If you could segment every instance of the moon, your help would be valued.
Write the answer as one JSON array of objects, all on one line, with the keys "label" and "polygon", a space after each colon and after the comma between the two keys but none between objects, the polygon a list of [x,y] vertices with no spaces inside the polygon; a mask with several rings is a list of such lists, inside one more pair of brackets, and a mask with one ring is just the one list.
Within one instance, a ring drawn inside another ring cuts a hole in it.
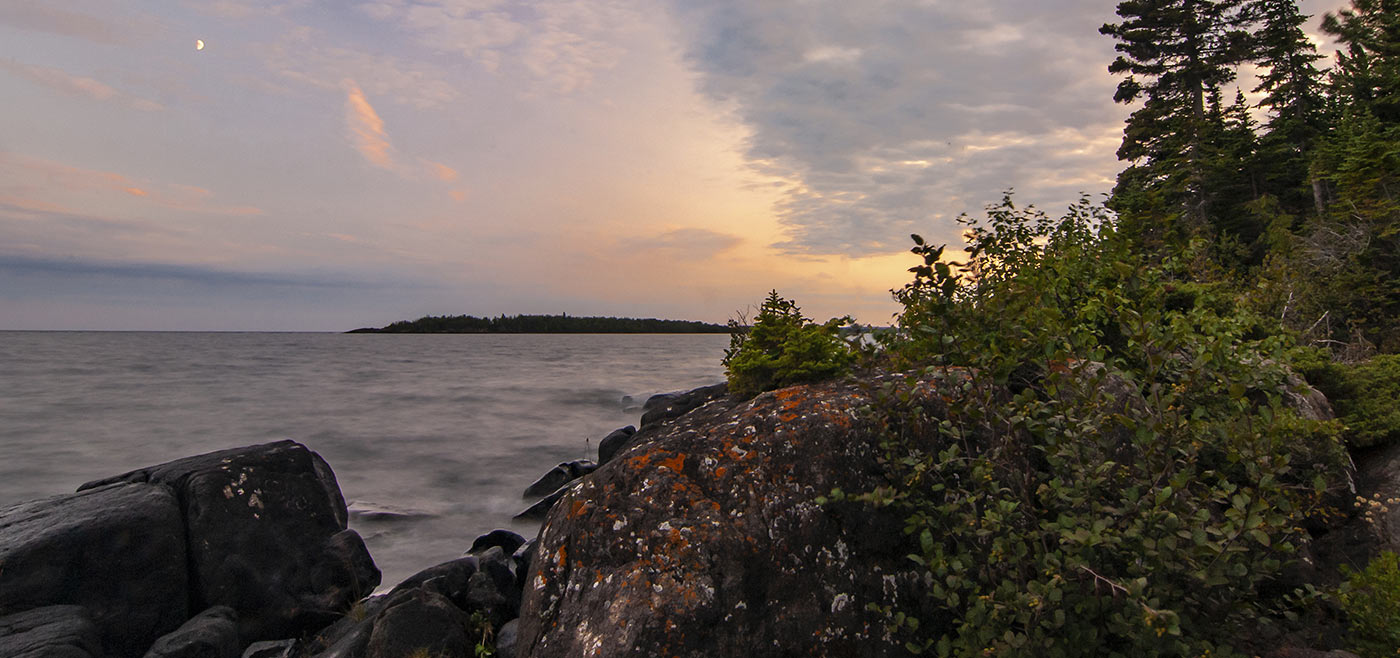
[{"label": "moon", "polygon": [[195,49],[198,51],[203,50],[205,46],[204,41],[197,39],[195,43]]}]

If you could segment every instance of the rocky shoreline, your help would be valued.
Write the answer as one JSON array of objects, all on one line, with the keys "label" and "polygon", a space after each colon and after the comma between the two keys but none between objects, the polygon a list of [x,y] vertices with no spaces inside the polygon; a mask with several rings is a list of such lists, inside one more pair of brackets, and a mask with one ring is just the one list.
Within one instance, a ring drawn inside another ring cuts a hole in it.
[{"label": "rocky shoreline", "polygon": [[[359,535],[347,526],[347,508],[330,465],[301,444],[289,440],[190,457],[83,484],[77,492],[0,509],[0,658],[414,658],[474,656],[480,644],[503,656],[905,655],[902,642],[870,602],[918,609],[924,576],[908,561],[898,516],[854,502],[817,505],[816,498],[834,489],[866,492],[881,484],[878,448],[859,408],[869,403],[869,387],[848,380],[790,387],[742,401],[726,394],[723,385],[655,396],[645,405],[639,429],[621,428],[599,441],[599,459],[562,463],[526,489],[526,498],[541,498],[517,517],[543,520],[537,539],[498,529],[475,538],[462,557],[428,568],[375,596],[381,576]],[[1400,546],[1400,521],[1383,509],[1379,522],[1352,514],[1316,531],[1300,565],[1298,578],[1322,584],[1335,577],[1335,565]],[[1355,496],[1385,500],[1400,496],[1400,445],[1359,457]],[[935,414],[949,382],[931,378],[914,388]],[[1300,397],[1315,414],[1331,413],[1310,389]],[[1287,648],[1279,656],[1330,655]]]}]

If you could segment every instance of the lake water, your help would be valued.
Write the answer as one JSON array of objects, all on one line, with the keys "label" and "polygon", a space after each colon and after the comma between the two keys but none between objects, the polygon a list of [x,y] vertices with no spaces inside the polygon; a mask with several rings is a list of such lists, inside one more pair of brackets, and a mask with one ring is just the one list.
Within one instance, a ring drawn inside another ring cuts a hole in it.
[{"label": "lake water", "polygon": [[639,422],[641,404],[651,394],[706,385],[724,380],[720,362],[727,335],[405,335],[272,333],[0,332],[0,506],[72,491],[83,482],[197,453],[289,438],[318,451],[332,466],[352,511],[351,526],[361,534],[390,586],[424,567],[458,557],[478,534],[503,526],[532,537],[538,527],[509,519],[526,505],[519,495],[534,479],[560,461],[596,456],[597,440],[615,428]]}]

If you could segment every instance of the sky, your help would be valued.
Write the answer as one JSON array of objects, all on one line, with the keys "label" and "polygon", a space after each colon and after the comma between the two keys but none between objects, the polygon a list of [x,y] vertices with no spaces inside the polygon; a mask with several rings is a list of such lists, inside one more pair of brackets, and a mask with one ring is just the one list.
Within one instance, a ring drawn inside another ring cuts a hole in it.
[{"label": "sky", "polygon": [[[776,289],[817,320],[846,314],[881,325],[897,310],[888,292],[908,281],[910,232],[937,242],[957,242],[957,215],[976,212],[1014,188],[1016,200],[1057,214],[1083,193],[1101,199],[1121,167],[1114,155],[1129,108],[1113,103],[1113,43],[1098,27],[1116,19],[1112,0],[537,0],[2,0],[0,21],[0,330],[343,330],[429,315],[541,313],[726,321]],[[1341,0],[1303,0],[1302,11],[1316,16],[1344,5]]]}]

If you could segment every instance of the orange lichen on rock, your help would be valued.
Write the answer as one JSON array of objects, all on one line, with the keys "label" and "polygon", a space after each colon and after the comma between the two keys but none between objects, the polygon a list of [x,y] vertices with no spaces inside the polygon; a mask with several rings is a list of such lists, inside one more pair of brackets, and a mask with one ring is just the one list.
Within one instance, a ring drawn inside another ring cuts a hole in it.
[{"label": "orange lichen on rock", "polygon": [[682,473],[685,460],[685,454],[676,454],[675,456],[669,459],[663,459],[658,462],[658,466],[669,469],[677,473]]}]

